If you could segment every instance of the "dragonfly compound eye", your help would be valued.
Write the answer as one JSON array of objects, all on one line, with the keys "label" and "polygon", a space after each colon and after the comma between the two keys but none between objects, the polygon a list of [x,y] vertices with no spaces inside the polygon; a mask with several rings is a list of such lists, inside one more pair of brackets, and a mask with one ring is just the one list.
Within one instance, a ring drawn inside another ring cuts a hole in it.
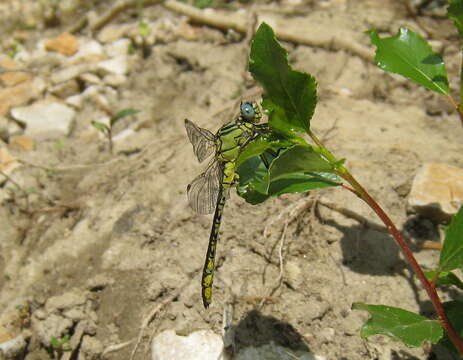
[{"label": "dragonfly compound eye", "polygon": [[242,103],[240,107],[240,111],[243,118],[248,121],[253,121],[256,114],[253,106],[252,103],[245,102],[247,103]]}]

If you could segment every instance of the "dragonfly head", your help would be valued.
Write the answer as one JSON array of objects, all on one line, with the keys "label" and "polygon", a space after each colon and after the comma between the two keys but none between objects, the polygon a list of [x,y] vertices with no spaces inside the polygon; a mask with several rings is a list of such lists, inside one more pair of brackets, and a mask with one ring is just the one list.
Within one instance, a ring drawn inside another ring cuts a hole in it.
[{"label": "dragonfly head", "polygon": [[241,117],[243,121],[254,123],[258,123],[261,120],[262,116],[259,108],[256,102],[242,102],[240,105],[240,117]]}]

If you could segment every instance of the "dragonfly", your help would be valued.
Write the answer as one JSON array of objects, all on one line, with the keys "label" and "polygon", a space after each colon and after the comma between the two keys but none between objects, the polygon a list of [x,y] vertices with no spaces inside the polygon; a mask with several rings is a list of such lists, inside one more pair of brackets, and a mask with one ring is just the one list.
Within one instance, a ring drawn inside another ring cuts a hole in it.
[{"label": "dragonfly", "polygon": [[189,120],[185,118],[185,127],[195,155],[200,163],[210,156],[214,154],[205,171],[195,178],[187,187],[187,193],[190,206],[197,212],[201,214],[207,214],[214,213],[205,262],[203,269],[201,283],[201,292],[203,304],[207,310],[212,301],[212,288],[214,277],[216,249],[219,238],[219,231],[226,199],[229,198],[230,189],[238,183],[238,175],[236,171],[236,162],[240,154],[249,142],[257,138],[269,126],[265,123],[259,124],[262,115],[256,102],[241,102],[239,116],[234,120],[224,125],[214,134],[208,130],[199,127]]}]

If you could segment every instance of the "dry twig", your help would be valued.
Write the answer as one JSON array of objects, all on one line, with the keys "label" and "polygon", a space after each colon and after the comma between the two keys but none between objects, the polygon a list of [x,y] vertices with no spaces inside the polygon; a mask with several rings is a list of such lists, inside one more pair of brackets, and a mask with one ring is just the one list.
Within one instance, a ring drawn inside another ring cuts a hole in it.
[{"label": "dry twig", "polygon": [[71,349],[71,351],[65,352],[63,355],[61,359],[64,360],[69,360],[73,358],[75,358],[75,354],[78,350],[81,342],[86,330],[88,325],[86,321],[80,321],[75,328],[74,333],[71,338],[69,342],[69,345]]},{"label": "dry twig", "polygon": [[[72,34],[81,30],[88,24],[91,31],[96,31],[102,28],[123,11],[133,7],[139,6],[140,2],[139,0],[119,0],[110,8],[100,16],[94,19],[88,15],[84,16],[80,21],[67,30]],[[160,0],[144,0],[143,6],[147,6],[154,5],[161,2]]]},{"label": "dry twig", "polygon": [[104,358],[106,354],[118,351],[130,345],[136,339],[133,339],[122,343],[110,345],[103,350],[102,357]]},{"label": "dry twig", "polygon": [[[223,30],[233,30],[242,34],[247,34],[248,26],[245,19],[238,14],[230,13],[226,15],[210,9],[207,11],[201,10],[183,3],[173,0],[168,0],[164,2],[164,6],[169,9],[176,12],[188,16],[194,22],[203,24]],[[319,38],[315,35],[312,36],[310,32],[299,33],[297,34],[291,33],[280,27],[275,26],[274,30],[278,39],[293,43],[322,48],[328,50],[344,50],[358,56],[368,62],[373,62],[373,51],[344,37],[334,37],[329,40]]]}]

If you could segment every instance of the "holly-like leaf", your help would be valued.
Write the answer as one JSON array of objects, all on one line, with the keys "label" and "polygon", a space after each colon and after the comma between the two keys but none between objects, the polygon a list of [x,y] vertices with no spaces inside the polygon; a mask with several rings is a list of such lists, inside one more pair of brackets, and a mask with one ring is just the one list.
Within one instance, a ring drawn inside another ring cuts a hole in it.
[{"label": "holly-like leaf", "polygon": [[361,330],[361,336],[365,338],[374,335],[384,335],[400,341],[410,347],[420,347],[425,341],[429,341],[434,344],[438,342],[443,337],[443,330],[438,321],[429,319],[423,316],[399,308],[381,305],[373,305],[361,303],[354,303],[352,308],[356,310],[365,310],[369,312],[371,317],[363,326]]},{"label": "holly-like leaf", "polygon": [[[238,189],[238,194],[251,204],[257,204],[262,202],[271,197],[275,197],[287,193],[300,193],[307,192],[311,190],[341,185],[341,179],[336,175],[332,173],[318,172],[296,173],[289,173],[274,180],[270,180],[268,170],[265,164],[259,156],[246,160],[238,170],[240,182]],[[266,157],[267,163],[271,163],[273,159],[273,155],[268,153],[263,153],[262,156]]]},{"label": "holly-like leaf", "polygon": [[[463,336],[463,301],[449,301],[443,303],[444,310],[452,326],[461,339]],[[453,352],[458,355],[458,351],[457,350],[448,336],[446,332],[439,343],[439,344],[444,346]]]},{"label": "holly-like leaf", "polygon": [[280,178],[284,178],[288,175],[305,173],[310,172],[329,172],[334,167],[310,146],[296,145],[286,150],[282,151],[280,155],[274,160],[269,170],[270,174],[270,180],[274,181]]},{"label": "holly-like leaf", "polygon": [[447,9],[447,16],[453,21],[455,25],[458,30],[460,37],[463,38],[463,1],[461,0],[449,0],[449,5]]},{"label": "holly-like leaf", "polygon": [[462,290],[463,290],[463,283],[454,273],[445,271],[444,272],[440,272],[436,270],[431,270],[433,271],[428,271],[424,272],[425,275],[428,280],[431,281],[435,279],[437,274],[438,274],[436,281],[436,286],[444,287],[449,286],[455,286]]},{"label": "holly-like leaf", "polygon": [[450,93],[446,69],[441,55],[433,52],[431,46],[420,35],[402,27],[396,36],[381,39],[376,31],[369,31],[371,42],[377,47],[376,51],[375,60],[378,66],[386,71],[399,74],[407,78],[428,89],[444,95],[449,95]]},{"label": "holly-like leaf", "polygon": [[287,51],[279,44],[271,27],[263,22],[259,27],[252,41],[249,68],[253,76],[263,87],[265,91],[262,105],[269,113],[269,125],[272,130],[291,136],[295,132],[306,132],[310,127],[310,121],[313,115],[317,99],[316,94],[316,81],[311,75],[294,70],[289,66],[287,58]]},{"label": "holly-like leaf", "polygon": [[440,253],[439,268],[440,271],[450,271],[459,268],[463,268],[463,205],[459,210],[446,230],[446,235],[442,250]]}]

